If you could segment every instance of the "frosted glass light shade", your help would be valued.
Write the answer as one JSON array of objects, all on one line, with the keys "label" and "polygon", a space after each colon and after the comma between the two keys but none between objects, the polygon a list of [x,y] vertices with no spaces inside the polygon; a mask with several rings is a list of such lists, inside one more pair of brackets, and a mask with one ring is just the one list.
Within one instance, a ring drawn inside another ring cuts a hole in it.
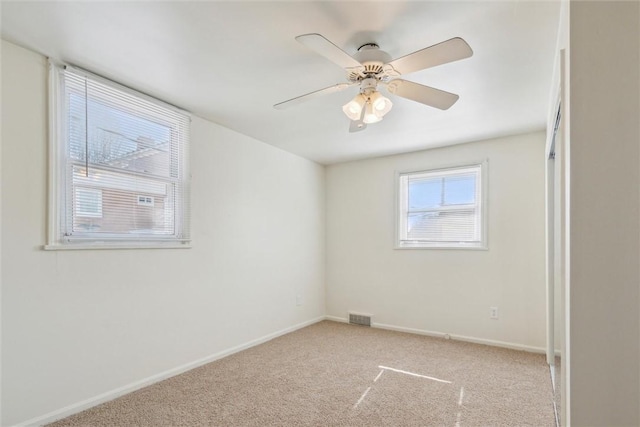
[{"label": "frosted glass light shade", "polygon": [[379,92],[375,91],[377,92],[372,93],[370,97],[370,102],[372,105],[374,114],[380,118],[381,118],[387,113],[391,110],[393,104],[389,99],[383,96]]},{"label": "frosted glass light shade", "polygon": [[365,114],[363,120],[364,123],[369,124],[378,122],[382,120],[382,115],[376,114],[376,112],[371,102],[367,102],[366,105]]},{"label": "frosted glass light shade", "polygon": [[343,106],[343,111],[348,118],[355,121],[359,120],[361,116],[362,110],[364,106],[367,101],[366,97],[362,93],[356,95],[353,100],[349,101],[348,103]]}]

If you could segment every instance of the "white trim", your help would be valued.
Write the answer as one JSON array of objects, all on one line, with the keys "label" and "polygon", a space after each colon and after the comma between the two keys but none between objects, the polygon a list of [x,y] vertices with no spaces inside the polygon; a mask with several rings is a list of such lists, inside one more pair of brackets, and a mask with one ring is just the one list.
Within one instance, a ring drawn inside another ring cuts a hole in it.
[{"label": "white trim", "polygon": [[545,267],[546,311],[547,359],[548,365],[553,365],[554,361],[553,351],[555,346],[555,287],[560,285],[555,282],[555,254],[556,234],[559,230],[555,230],[554,224],[555,220],[555,194],[556,184],[555,169],[556,167],[554,158],[549,152],[545,164]]},{"label": "white trim", "polygon": [[[426,330],[398,326],[372,322],[371,327],[381,329],[427,336],[442,338],[447,338],[455,340],[504,348],[529,352],[534,353],[545,354],[546,350],[544,347],[537,347],[514,343],[466,336]],[[334,321],[344,323],[348,323],[348,319],[330,315],[325,316],[326,320]]]},{"label": "white trim", "polygon": [[474,250],[487,251],[489,250],[488,246],[464,246],[460,245],[454,246],[432,246],[434,245],[429,246],[425,245],[419,246],[399,246],[396,244],[393,249],[398,250],[421,250],[425,249],[440,250]]},{"label": "white trim", "polygon": [[19,423],[14,425],[15,427],[28,426],[37,426],[47,424],[67,417],[103,403],[107,402],[150,385],[220,359],[266,342],[278,337],[319,322],[325,320],[325,316],[321,316],[316,318],[297,324],[242,344],[168,370],[82,401],[70,405],[46,414]]},{"label": "white trim", "polygon": [[60,69],[57,63],[49,58],[48,91],[49,128],[48,137],[48,188],[48,200],[47,243],[50,245],[55,243],[58,239],[60,228],[59,220],[60,216],[59,211],[59,202],[60,170],[59,168],[61,164],[59,144],[62,139],[59,116],[62,110],[60,107],[60,79],[59,75]]},{"label": "white trim", "polygon": [[327,320],[342,323],[349,323],[348,320],[348,318],[343,318],[335,316],[327,315],[325,316],[325,320]]},{"label": "white trim", "polygon": [[[568,46],[560,50],[561,60],[561,80],[562,118],[560,123],[562,154],[560,174],[564,184],[561,189],[561,209],[560,214],[564,227],[561,248],[561,261],[564,284],[564,311],[563,315],[565,332],[562,343],[563,347],[563,360],[561,388],[561,424],[571,426],[572,401],[571,388],[571,299],[571,223],[571,138],[570,115],[570,51],[567,55]],[[567,0],[561,3],[561,19],[569,12],[570,4]],[[568,32],[569,18],[565,18],[567,28],[563,29]]]},{"label": "white trim", "polygon": [[172,242],[168,243],[154,242],[143,243],[145,242],[135,243],[120,243],[116,242],[112,243],[104,242],[95,242],[93,243],[84,243],[62,244],[43,245],[42,249],[47,251],[70,250],[99,250],[122,249],[189,249],[192,247],[190,243],[176,243]]}]

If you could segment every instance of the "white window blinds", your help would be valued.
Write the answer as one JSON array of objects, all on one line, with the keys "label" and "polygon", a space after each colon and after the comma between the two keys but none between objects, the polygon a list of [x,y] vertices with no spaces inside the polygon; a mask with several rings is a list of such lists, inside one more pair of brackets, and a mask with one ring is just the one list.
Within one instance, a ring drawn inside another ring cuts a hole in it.
[{"label": "white window blinds", "polygon": [[482,165],[408,173],[399,174],[399,204],[398,247],[483,247],[485,243],[483,220],[483,205]]},{"label": "white window blinds", "polygon": [[61,110],[57,116],[59,121],[58,143],[59,159],[59,243],[103,241],[128,242],[189,242],[188,148],[190,119],[187,114],[163,103],[103,79],[70,67],[64,67],[57,70],[59,86],[57,107]]}]

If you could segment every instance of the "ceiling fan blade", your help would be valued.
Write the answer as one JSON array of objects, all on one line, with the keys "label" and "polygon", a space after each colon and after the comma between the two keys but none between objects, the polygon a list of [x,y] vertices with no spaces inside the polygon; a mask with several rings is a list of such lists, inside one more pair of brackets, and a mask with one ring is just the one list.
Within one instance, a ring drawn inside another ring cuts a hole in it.
[{"label": "ceiling fan blade", "polygon": [[351,121],[349,129],[349,132],[352,133],[360,131],[365,130],[367,126],[365,122],[359,121]]},{"label": "ceiling fan blade", "polygon": [[321,35],[316,33],[315,33],[301,35],[296,37],[297,41],[323,56],[344,69],[350,69],[355,68],[360,69],[364,69],[363,65],[330,41]]},{"label": "ceiling fan blade", "polygon": [[392,61],[387,65],[392,67],[397,72],[402,75],[459,60],[472,56],[473,52],[469,45],[461,38],[454,38],[412,53]]},{"label": "ceiling fan blade", "polygon": [[309,100],[315,98],[325,95],[342,91],[357,83],[342,83],[299,96],[282,102],[274,105],[274,108],[280,110],[284,109],[300,104]]},{"label": "ceiling fan blade", "polygon": [[365,111],[366,113],[366,108],[362,107],[361,114],[359,119],[357,120],[351,120],[350,123],[349,132],[352,133],[360,131],[366,129],[367,125],[364,121]]},{"label": "ceiling fan blade", "polygon": [[458,95],[406,80],[398,79],[394,79],[385,85],[389,93],[433,107],[443,110],[450,108],[459,99]]}]

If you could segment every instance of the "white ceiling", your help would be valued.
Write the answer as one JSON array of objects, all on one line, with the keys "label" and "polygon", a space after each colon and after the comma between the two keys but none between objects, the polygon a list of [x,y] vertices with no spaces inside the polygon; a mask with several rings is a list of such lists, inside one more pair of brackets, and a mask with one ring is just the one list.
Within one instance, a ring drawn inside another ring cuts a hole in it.
[{"label": "white ceiling", "polygon": [[[2,37],[62,61],[68,62],[155,96],[229,128],[323,164],[410,151],[541,129],[545,127],[560,7],[559,1],[472,1],[424,1],[348,2],[344,1],[174,2],[2,2]],[[348,133],[349,122],[340,107],[356,94],[356,87],[281,112],[271,107],[277,102],[345,81],[345,73],[337,66],[295,41],[294,36],[313,32],[320,33],[351,55],[364,43],[374,42],[395,58],[454,37],[463,37],[475,52],[471,58],[410,74],[403,78],[459,94],[461,99],[449,110],[442,111],[390,95],[395,107],[383,120],[358,133]]]}]

